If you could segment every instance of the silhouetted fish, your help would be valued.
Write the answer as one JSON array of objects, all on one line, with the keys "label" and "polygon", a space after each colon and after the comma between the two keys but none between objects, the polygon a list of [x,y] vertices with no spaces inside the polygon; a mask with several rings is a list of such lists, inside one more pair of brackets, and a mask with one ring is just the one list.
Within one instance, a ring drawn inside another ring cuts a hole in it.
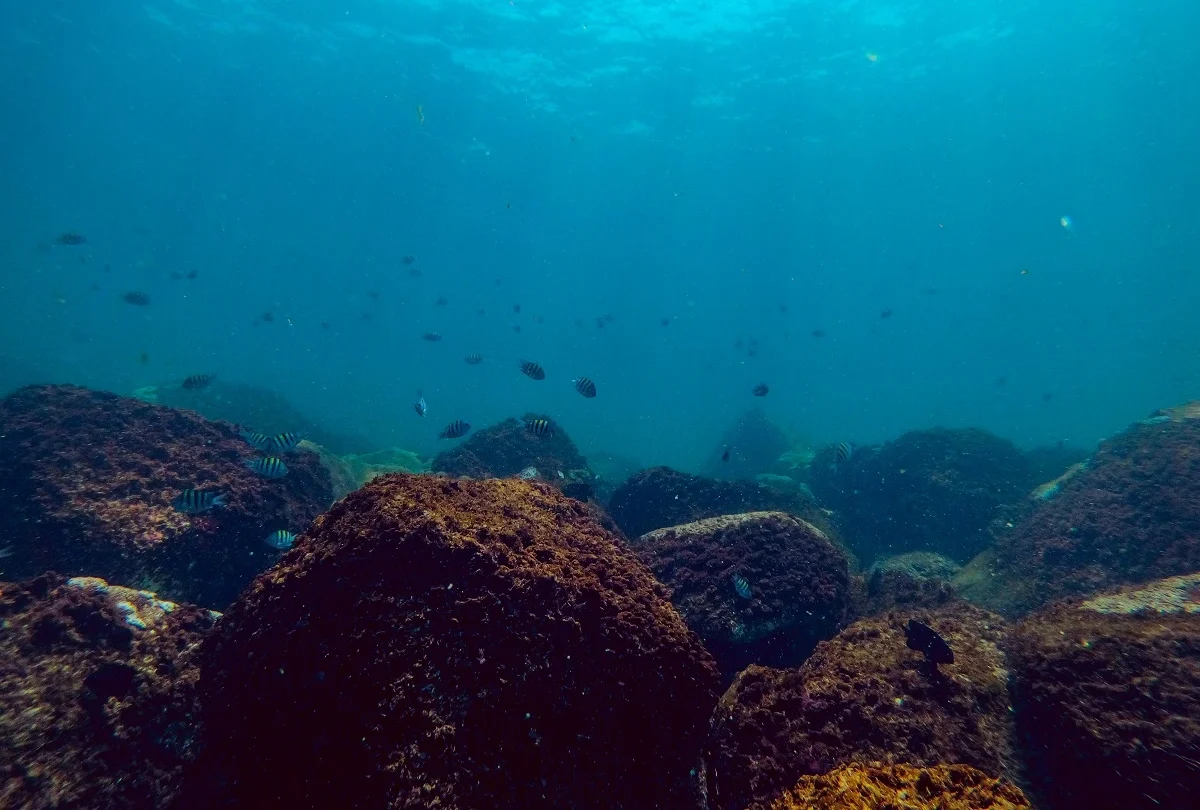
[{"label": "silhouetted fish", "polygon": [[470,353],[463,360],[469,365],[478,365],[482,363],[484,358],[479,353]]},{"label": "silhouetted fish", "polygon": [[291,548],[295,541],[295,534],[289,531],[283,529],[279,529],[268,535],[264,540],[266,544],[280,551],[285,551]]},{"label": "silhouetted fish", "polygon": [[148,306],[150,303],[150,297],[144,293],[137,291],[131,291],[125,293],[122,297],[123,302],[136,306]]},{"label": "silhouetted fish", "polygon": [[428,342],[439,342],[443,340],[443,338],[441,334],[437,332],[427,332],[422,335],[422,339]]},{"label": "silhouetted fish", "polygon": [[423,396],[419,395],[417,400],[414,404],[414,409],[418,416],[425,417],[427,414],[427,403]]},{"label": "silhouetted fish", "polygon": [[243,462],[246,467],[257,474],[265,478],[273,479],[282,478],[288,473],[288,469],[285,463],[277,457],[271,456],[259,459],[245,459]]},{"label": "silhouetted fish", "polygon": [[215,376],[211,374],[195,374],[184,379],[181,386],[186,390],[197,390],[205,388],[211,384]]},{"label": "silhouetted fish", "polygon": [[728,462],[730,459],[730,448],[726,447],[723,453],[721,458],[722,462]]},{"label": "silhouetted fish", "polygon": [[415,257],[410,255],[402,256],[402,263],[405,265],[412,265],[415,261]]},{"label": "silhouetted fish", "polygon": [[597,394],[597,390],[593,381],[586,377],[580,377],[572,381],[578,393],[587,398],[594,398]]},{"label": "silhouetted fish", "polygon": [[910,618],[905,628],[906,642],[909,648],[923,653],[927,661],[935,665],[940,664],[954,664],[953,652],[948,644],[937,632],[927,625],[919,621]]},{"label": "silhouetted fish", "polygon": [[460,438],[468,433],[471,428],[470,424],[462,420],[455,420],[439,434],[439,438],[450,439]]},{"label": "silhouetted fish", "polygon": [[553,423],[549,420],[540,418],[538,419],[531,419],[526,421],[525,426],[526,430],[531,434],[539,437],[550,436],[554,434],[554,428]]},{"label": "silhouetted fish", "polygon": [[761,383],[752,388],[752,394],[757,397],[765,397],[769,392],[769,387],[765,383]]},{"label": "silhouetted fish", "polygon": [[545,375],[544,369],[537,363],[530,361],[522,361],[520,364],[520,370],[527,376],[535,380],[545,380]]},{"label": "silhouetted fish", "polygon": [[66,246],[75,246],[83,244],[87,242],[87,239],[83,236],[77,233],[71,232],[66,232],[59,236],[56,240],[58,244]]},{"label": "silhouetted fish", "polygon": [[171,501],[171,505],[178,511],[190,514],[195,514],[207,511],[215,507],[226,505],[226,495],[209,490],[195,489],[185,489]]}]

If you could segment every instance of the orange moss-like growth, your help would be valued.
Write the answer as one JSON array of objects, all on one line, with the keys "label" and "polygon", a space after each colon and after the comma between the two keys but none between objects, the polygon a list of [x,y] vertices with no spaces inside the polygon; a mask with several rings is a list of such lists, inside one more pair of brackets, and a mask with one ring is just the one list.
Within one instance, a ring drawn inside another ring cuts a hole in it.
[{"label": "orange moss-like growth", "polygon": [[662,588],[619,540],[593,521],[586,507],[545,485],[512,479],[467,480],[393,474],[373,480],[322,515],[278,565],[258,578],[229,611],[205,650],[202,689],[210,758],[196,774],[191,807],[253,801],[256,806],[587,808],[684,806],[717,682],[716,665],[668,602]]},{"label": "orange moss-like growth", "polygon": [[974,768],[962,765],[940,765],[922,768],[905,765],[868,765],[852,764],[823,775],[803,777],[797,786],[769,805],[755,805],[755,810],[868,810],[1020,810],[1031,806],[1020,789],[1009,783],[993,778]]},{"label": "orange moss-like growth", "polygon": [[[994,776],[1016,776],[1018,770],[1004,656],[1000,649],[1006,625],[998,616],[954,601],[934,611],[889,614],[856,622],[829,641],[820,643],[812,657],[797,669],[779,670],[753,666],[742,672],[723,697],[713,717],[708,762],[709,793],[715,809],[740,810],[753,802],[771,800],[806,775],[821,774],[848,763],[886,762],[928,766],[946,762],[970,764]],[[954,651],[955,663],[931,672],[921,653],[907,648],[904,625],[910,616],[926,622],[945,638]]]}]

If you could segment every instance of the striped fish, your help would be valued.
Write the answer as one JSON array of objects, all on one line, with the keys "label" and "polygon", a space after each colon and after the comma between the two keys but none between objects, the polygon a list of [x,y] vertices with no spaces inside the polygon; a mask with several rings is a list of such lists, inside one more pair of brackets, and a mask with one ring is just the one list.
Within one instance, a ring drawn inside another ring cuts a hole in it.
[{"label": "striped fish", "polygon": [[520,362],[520,369],[522,373],[534,380],[545,380],[545,373],[543,367],[534,362],[525,360]]},{"label": "striped fish", "polygon": [[291,548],[295,541],[295,534],[289,531],[283,529],[279,529],[268,535],[264,540],[266,544],[280,551],[285,551]]},{"label": "striped fish", "polygon": [[258,450],[266,452],[274,449],[274,438],[261,433],[246,430],[242,430],[239,435],[253,447]]},{"label": "striped fish", "polygon": [[211,490],[195,489],[185,489],[171,501],[172,507],[178,511],[189,514],[196,514],[204,512],[216,507],[225,506],[227,496]]},{"label": "striped fish", "polygon": [[269,456],[258,459],[245,459],[244,463],[246,467],[260,476],[271,479],[276,479],[284,477],[288,472],[286,464],[279,457]]},{"label": "striped fish", "polygon": [[460,419],[452,422],[439,434],[439,437],[445,439],[453,439],[460,438],[468,433],[471,428],[470,424]]},{"label": "striped fish", "polygon": [[525,427],[526,431],[535,436],[542,437],[551,436],[555,433],[553,424],[550,420],[541,418],[526,420]]},{"label": "striped fish", "polygon": [[286,453],[291,451],[297,447],[303,440],[303,435],[297,432],[283,432],[271,438],[271,449],[279,453]]},{"label": "striped fish", "polygon": [[427,332],[422,335],[422,339],[428,342],[439,342],[443,340],[443,336],[437,332]]},{"label": "striped fish", "polygon": [[835,447],[835,459],[837,463],[843,463],[849,460],[853,454],[853,448],[851,444],[847,442],[840,442]]},{"label": "striped fish", "polygon": [[481,364],[484,358],[478,353],[472,353],[467,355],[464,359],[467,364],[472,366]]},{"label": "striped fish", "polygon": [[597,390],[593,381],[586,377],[581,376],[573,381],[574,386],[578,393],[587,398],[594,398],[597,394]]},{"label": "striped fish", "polygon": [[213,380],[215,375],[209,374],[196,374],[185,378],[181,386],[187,390],[198,390],[207,387]]},{"label": "striped fish", "polygon": [[750,583],[746,577],[740,574],[735,574],[732,578],[732,583],[736,594],[741,598],[747,600],[752,599],[752,591]]}]

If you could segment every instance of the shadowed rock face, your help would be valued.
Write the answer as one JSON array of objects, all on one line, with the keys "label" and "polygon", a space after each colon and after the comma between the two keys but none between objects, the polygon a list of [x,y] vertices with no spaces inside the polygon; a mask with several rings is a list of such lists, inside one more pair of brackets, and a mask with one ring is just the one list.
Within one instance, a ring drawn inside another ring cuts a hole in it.
[{"label": "shadowed rock face", "polygon": [[635,537],[657,529],[683,524],[706,518],[748,512],[777,510],[795,514],[820,525],[818,518],[819,510],[811,499],[797,492],[786,492],[747,481],[721,481],[682,473],[667,467],[654,467],[635,474],[617,488],[609,502],[609,512],[627,536]]},{"label": "shadowed rock face", "polygon": [[[94,576],[153,590],[171,598],[221,608],[275,558],[262,539],[279,527],[299,532],[333,501],[329,475],[312,452],[296,452],[286,455],[288,475],[268,481],[247,469],[242,460],[259,455],[226,424],[211,422],[195,414],[71,386],[46,386],[22,389],[0,403],[0,534],[14,547],[5,564],[6,574],[17,579],[52,569],[70,575]],[[197,515],[182,514],[170,505],[181,490],[194,487],[218,490],[228,494],[228,505]]]},{"label": "shadowed rock face", "polygon": [[1057,606],[1028,617],[1013,627],[1008,644],[1017,719],[1037,790],[1050,810],[1091,807],[1143,809],[1196,806],[1196,790],[1200,780],[1200,574],[1159,580],[1143,588]]},{"label": "shadowed rock face", "polygon": [[599,526],[586,507],[544,485],[512,479],[472,480],[390,474],[376,479],[338,503],[235,603],[205,649],[202,689],[207,733],[215,743],[192,777],[189,807],[212,807],[226,801],[272,807],[650,808],[691,806],[694,768],[719,681],[713,661],[664,596],[663,589],[620,540]]},{"label": "shadowed rock face", "polygon": [[564,475],[573,470],[586,470],[587,462],[561,426],[555,425],[554,434],[547,436],[535,436],[525,429],[525,422],[531,419],[550,418],[544,415],[531,413],[520,419],[512,418],[472,433],[465,441],[437,455],[431,465],[432,471],[477,478],[513,476],[532,466],[547,480],[554,480],[560,470]]},{"label": "shadowed rock face", "polygon": [[[822,774],[847,763],[903,763],[926,766],[948,763],[969,764],[990,775],[1013,777],[1018,771],[1003,652],[1004,623],[999,617],[965,604],[950,604],[933,611],[889,615],[856,621],[830,641],[823,642],[801,668],[783,670],[752,666],[739,675],[714,712],[707,760],[710,802],[721,810],[741,810],[755,802],[768,802],[806,775]],[[908,648],[903,627],[910,617],[928,623],[951,645],[956,661],[933,673],[921,653]]]},{"label": "shadowed rock face", "polygon": [[837,523],[852,551],[867,565],[877,558],[912,551],[932,551],[964,563],[992,541],[987,529],[998,507],[1023,499],[1033,485],[1028,461],[1011,443],[979,429],[939,429],[910,432],[880,447],[856,448],[851,458],[835,465],[833,448],[824,448],[812,462],[810,485],[819,500],[837,512]]},{"label": "shadowed rock face", "polygon": [[1010,616],[1019,616],[1056,599],[1085,596],[1106,588],[1200,570],[1200,420],[1186,408],[1173,415],[1164,414],[1159,421],[1138,424],[1102,444],[1084,468],[1050,488],[1043,488],[1031,514],[999,530],[996,547],[980,555],[956,579],[961,592],[972,600]]},{"label": "shadowed rock face", "polygon": [[[716,658],[727,679],[750,663],[789,666],[800,665],[819,641],[833,636],[846,620],[851,595],[847,556],[815,526],[781,512],[758,512],[712,518],[648,533],[632,543],[636,553],[671,591],[674,605]],[[737,593],[733,578],[743,577],[749,590],[748,596]]]},{"label": "shadowed rock face", "polygon": [[70,584],[57,574],[45,574],[21,584],[0,583],[0,806],[7,808],[102,808],[109,810],[165,807],[178,790],[182,769],[196,755],[197,720],[195,647],[215,621],[212,613],[189,606],[164,603],[151,596],[94,579]]},{"label": "shadowed rock face", "polygon": [[906,810],[1024,810],[1031,806],[1020,788],[966,765],[940,765],[921,768],[904,765],[865,765],[850,764],[823,775],[803,777],[796,786],[763,809],[768,810],[863,810],[867,808],[902,808]]}]

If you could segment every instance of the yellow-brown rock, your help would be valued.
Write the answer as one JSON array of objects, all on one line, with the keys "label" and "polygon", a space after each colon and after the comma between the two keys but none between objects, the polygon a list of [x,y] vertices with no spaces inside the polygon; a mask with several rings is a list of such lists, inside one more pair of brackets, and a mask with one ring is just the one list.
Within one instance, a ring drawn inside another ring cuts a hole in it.
[{"label": "yellow-brown rock", "polygon": [[1009,783],[993,778],[974,768],[963,765],[941,765],[923,768],[904,765],[868,765],[852,764],[823,775],[805,777],[791,790],[772,803],[755,805],[755,810],[913,810],[1018,810],[1031,807],[1021,790]]}]

